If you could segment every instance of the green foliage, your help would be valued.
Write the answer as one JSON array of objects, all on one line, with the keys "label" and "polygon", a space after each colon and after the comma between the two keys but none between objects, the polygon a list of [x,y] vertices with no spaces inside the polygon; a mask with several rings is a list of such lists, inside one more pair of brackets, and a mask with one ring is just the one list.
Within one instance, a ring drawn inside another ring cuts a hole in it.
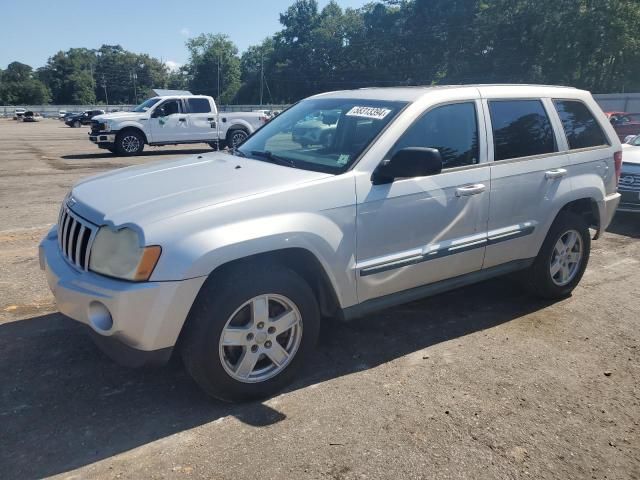
[{"label": "green foliage", "polygon": [[226,35],[201,34],[197,37],[187,40],[186,45],[190,54],[190,60],[186,68],[188,84],[193,92],[213,96],[217,102],[222,104],[229,103],[233,100],[240,87],[240,80],[241,74],[237,48]]},{"label": "green foliage", "polygon": [[[34,74],[31,67],[15,62],[0,74],[0,103],[40,103],[28,100],[53,101],[60,104],[106,102],[105,88],[110,103],[133,103],[149,96],[151,87],[188,89],[195,93],[212,95],[221,103],[268,103],[290,102],[323,91],[372,86],[478,83],[542,83],[570,85],[600,93],[623,91],[640,91],[640,3],[636,0],[377,0],[357,9],[343,9],[333,0],[320,10],[316,0],[296,0],[280,17],[281,30],[239,55],[236,45],[225,35],[203,34],[186,41],[190,62],[176,71],[170,71],[158,60],[147,55],[128,52],[118,45],[104,45],[96,51],[78,47],[57,53]],[[136,82],[137,100],[134,95],[134,73]]]},{"label": "green foliage", "polygon": [[38,104],[46,104],[50,99],[50,93],[46,85],[35,76],[32,68],[28,65],[17,62],[13,62],[0,74],[0,103],[12,105],[23,104],[21,105]]}]

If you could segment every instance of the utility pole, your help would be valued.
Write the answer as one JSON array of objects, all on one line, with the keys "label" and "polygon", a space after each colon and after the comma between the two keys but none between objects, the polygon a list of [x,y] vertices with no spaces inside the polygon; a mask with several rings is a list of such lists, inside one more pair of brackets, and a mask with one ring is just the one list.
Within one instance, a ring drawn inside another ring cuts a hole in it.
[{"label": "utility pole", "polygon": [[218,61],[217,78],[217,96],[216,101],[219,105],[220,103],[220,68],[221,60],[221,56],[219,53],[218,57]]},{"label": "utility pole", "polygon": [[102,86],[104,90],[105,96],[106,105],[108,106],[109,104],[107,90],[107,86],[104,73],[102,75]]},{"label": "utility pole", "polygon": [[137,105],[137,88],[136,86],[137,74],[134,69],[130,74],[130,78],[131,78],[133,82],[134,94],[134,105]]},{"label": "utility pole", "polygon": [[260,88],[260,106],[264,105],[263,104],[264,81],[264,52],[262,52],[261,55],[261,67]]}]

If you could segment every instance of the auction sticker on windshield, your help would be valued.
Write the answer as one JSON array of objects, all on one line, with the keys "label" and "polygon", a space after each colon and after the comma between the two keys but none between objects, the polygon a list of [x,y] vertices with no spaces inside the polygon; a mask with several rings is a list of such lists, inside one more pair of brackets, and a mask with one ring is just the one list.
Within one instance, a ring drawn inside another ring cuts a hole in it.
[{"label": "auction sticker on windshield", "polygon": [[391,111],[390,109],[382,108],[359,106],[354,106],[350,111],[346,113],[346,116],[360,117],[369,118],[380,120],[385,118]]}]

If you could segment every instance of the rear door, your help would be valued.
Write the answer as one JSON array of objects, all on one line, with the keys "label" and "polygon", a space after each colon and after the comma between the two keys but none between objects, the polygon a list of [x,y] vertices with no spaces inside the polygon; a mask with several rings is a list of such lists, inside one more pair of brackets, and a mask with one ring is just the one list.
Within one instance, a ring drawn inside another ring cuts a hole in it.
[{"label": "rear door", "polygon": [[201,97],[191,97],[186,99],[188,111],[188,126],[190,139],[194,140],[213,141],[216,139],[216,118],[209,99]]},{"label": "rear door", "polygon": [[568,176],[569,159],[565,139],[559,135],[559,127],[554,128],[551,115],[553,107],[551,100],[543,98],[489,98],[483,100],[489,133],[489,155],[491,162],[491,192],[488,228],[488,241],[484,263],[484,269],[513,261],[535,257],[544,238],[556,205],[556,199],[571,188]]}]

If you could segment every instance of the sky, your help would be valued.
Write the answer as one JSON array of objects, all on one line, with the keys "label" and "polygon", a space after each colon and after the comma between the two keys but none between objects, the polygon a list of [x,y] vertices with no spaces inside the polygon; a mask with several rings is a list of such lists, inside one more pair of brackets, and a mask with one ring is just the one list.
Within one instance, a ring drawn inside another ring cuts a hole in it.
[{"label": "sky", "polygon": [[[19,61],[37,68],[44,65],[49,57],[59,51],[75,47],[98,48],[103,44],[120,44],[123,48],[138,53],[147,53],[164,61],[170,66],[182,65],[189,59],[184,41],[201,33],[222,33],[228,35],[241,52],[281,29],[279,14],[287,9],[295,0],[109,0],[103,3],[86,0],[0,0],[1,23],[0,32],[0,68],[4,68],[13,61]],[[336,0],[340,6],[358,8],[370,0]],[[317,0],[321,9],[330,0]],[[25,28],[29,33],[24,37]]]}]

